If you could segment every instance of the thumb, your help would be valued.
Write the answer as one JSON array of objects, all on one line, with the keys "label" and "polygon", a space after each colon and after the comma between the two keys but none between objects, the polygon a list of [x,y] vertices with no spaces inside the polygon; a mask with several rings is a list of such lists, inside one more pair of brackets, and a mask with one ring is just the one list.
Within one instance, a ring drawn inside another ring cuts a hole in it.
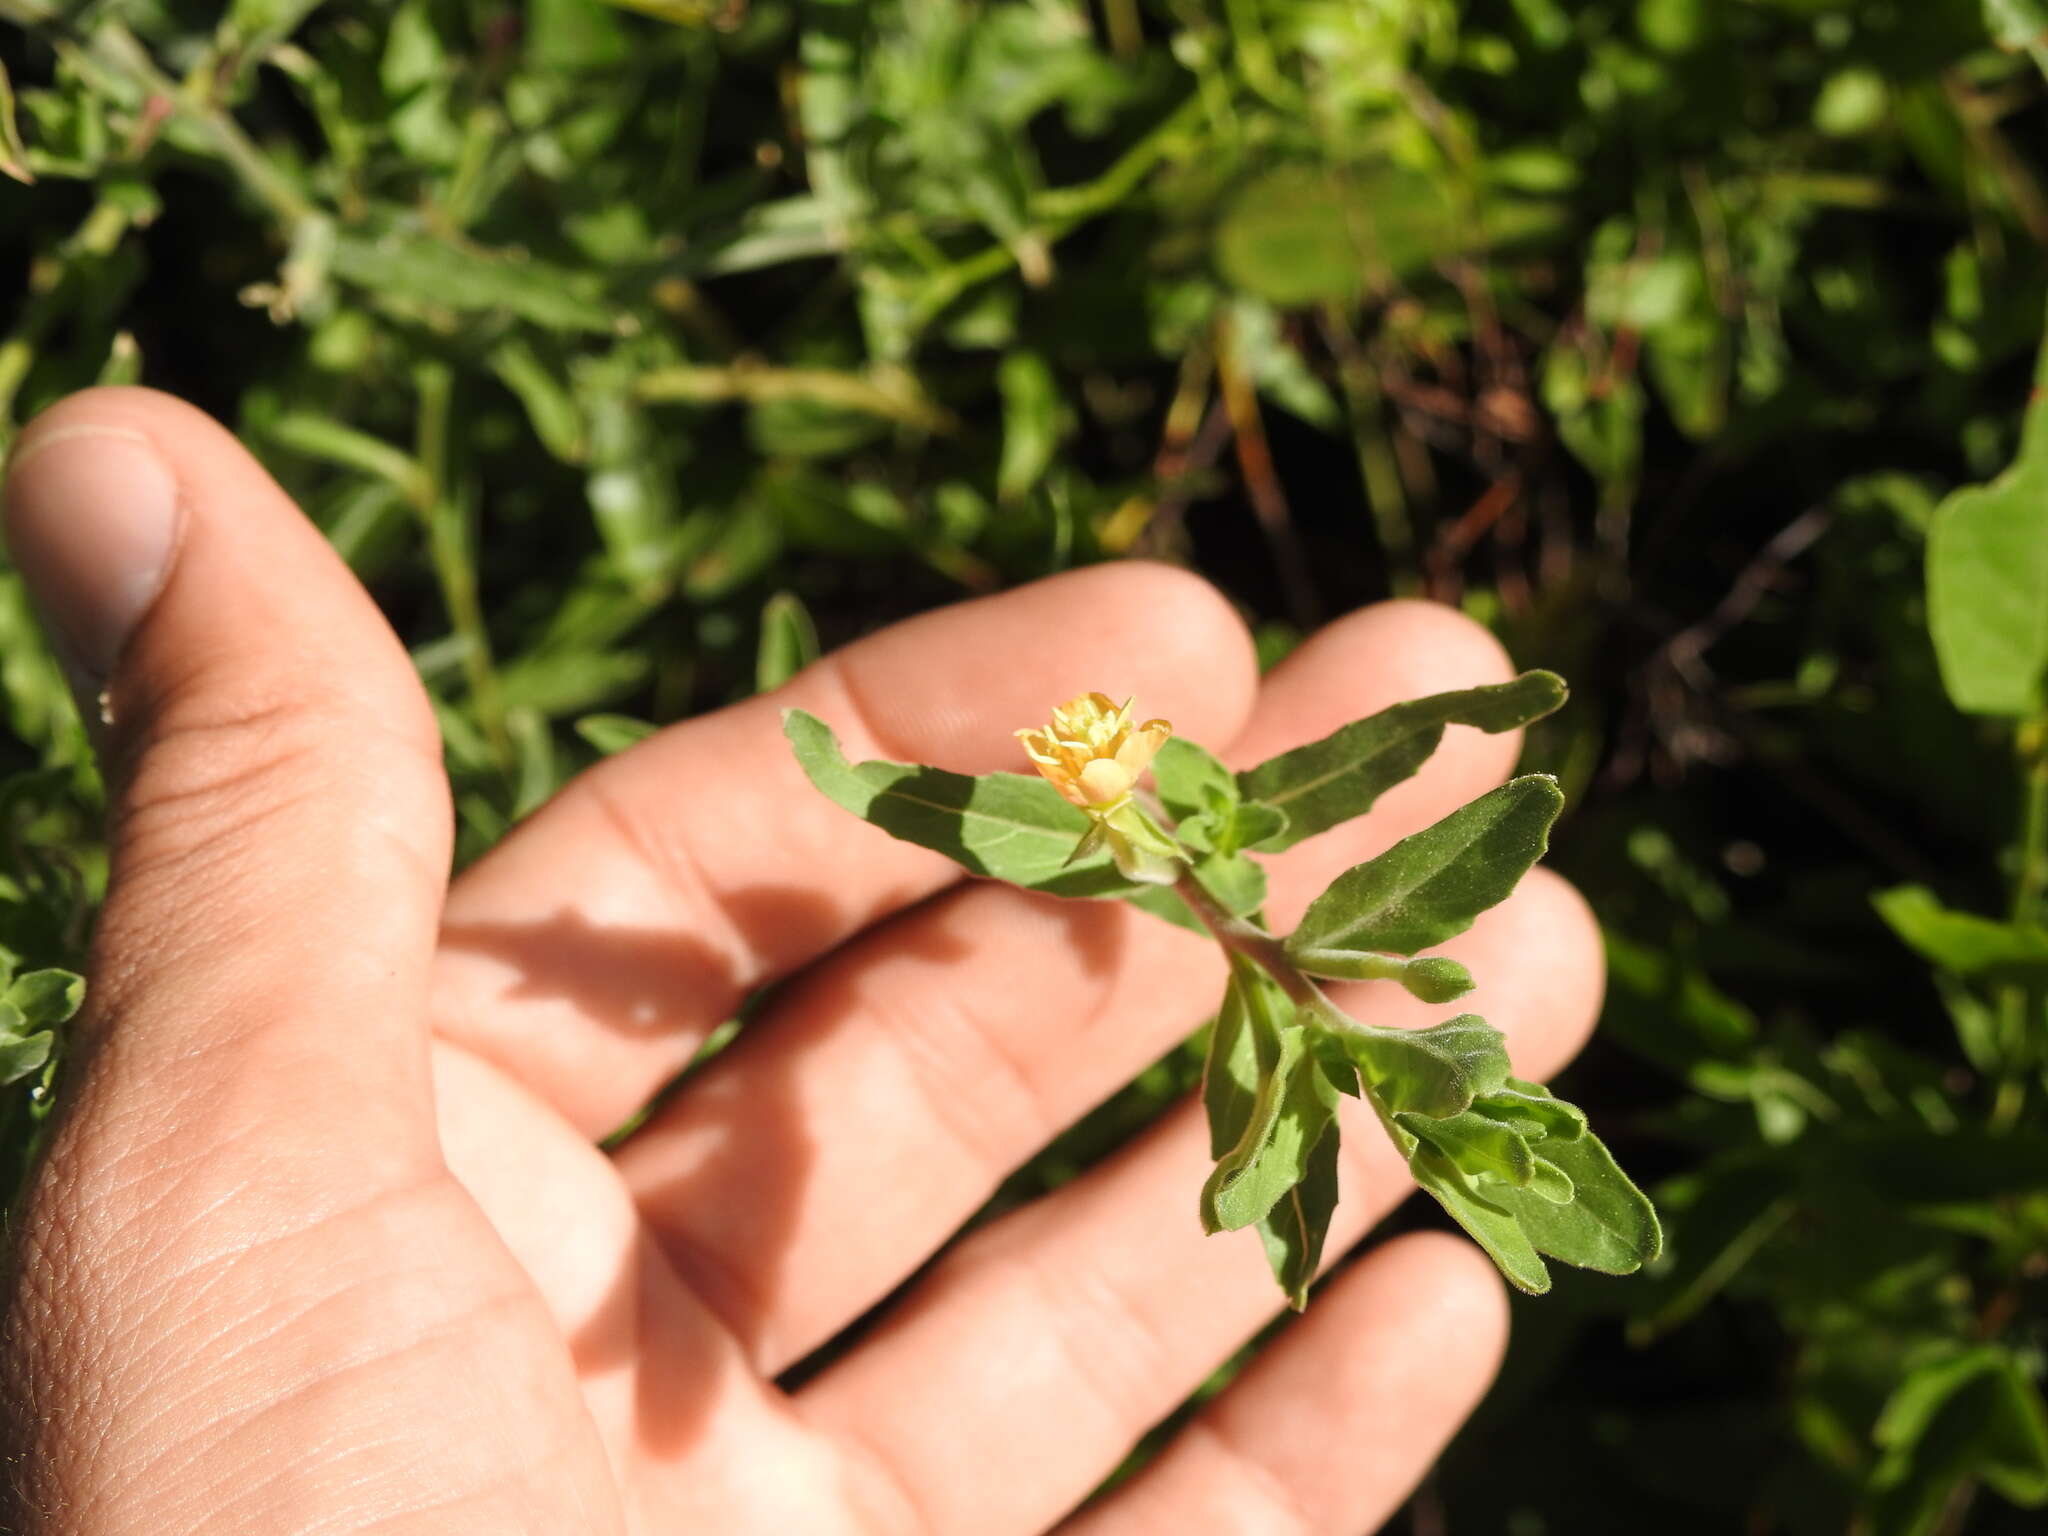
[{"label": "thumb", "polygon": [[9,549],[84,700],[101,697],[111,784],[109,892],[95,937],[91,988],[68,1084],[69,1119],[52,1160],[85,1133],[98,1163],[146,1152],[142,1166],[239,1147],[261,1152],[265,1183],[291,1200],[299,1217],[389,1179],[414,1180],[435,1162],[422,997],[449,863],[450,815],[433,716],[403,649],[343,562],[239,443],[199,411],[150,390],[105,388],[73,397],[45,413],[23,433],[6,478],[5,521]]}]

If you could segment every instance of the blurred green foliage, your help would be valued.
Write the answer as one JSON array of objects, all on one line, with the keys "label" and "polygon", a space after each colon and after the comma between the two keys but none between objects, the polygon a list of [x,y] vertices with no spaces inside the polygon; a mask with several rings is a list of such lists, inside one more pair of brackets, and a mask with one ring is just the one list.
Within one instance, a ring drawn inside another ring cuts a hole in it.
[{"label": "blurred green foliage", "polygon": [[[440,707],[468,859],[599,751],[783,676],[812,652],[908,611],[1080,562],[1135,553],[1193,562],[1244,606],[1271,661],[1317,618],[1394,591],[1460,602],[1576,691],[1529,749],[1572,793],[1556,852],[1607,924],[1614,972],[1604,1040],[1568,1078],[1640,1170],[1662,1170],[1671,1257],[1653,1285],[1574,1278],[1518,1317],[1518,1344],[1495,1396],[1404,1517],[1418,1531],[1991,1533],[2035,1529],[2048,1488],[2048,1115],[2043,1108],[2039,663],[2042,566],[2038,458],[2020,432],[2045,299],[2048,6],[2020,0],[638,0],[630,14],[587,0],[238,0],[222,14],[169,0],[1,0],[0,435],[70,388],[137,378],[189,395],[237,426],[386,602]],[[1,576],[0,944],[22,969],[79,963],[101,872],[96,781],[62,686],[11,575]],[[1177,1053],[1017,1177],[1006,1200],[1062,1179],[1192,1080]],[[48,1108],[59,1057],[23,1069],[0,1114],[10,1159]],[[1923,581],[1933,528],[1938,658]],[[2019,463],[1985,498],[1937,506]]]}]

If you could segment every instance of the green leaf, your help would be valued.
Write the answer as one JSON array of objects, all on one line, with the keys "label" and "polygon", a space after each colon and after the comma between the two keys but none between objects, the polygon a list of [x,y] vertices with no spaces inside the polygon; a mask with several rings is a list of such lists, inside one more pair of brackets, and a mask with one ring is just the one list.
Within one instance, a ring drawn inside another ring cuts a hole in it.
[{"label": "green leaf", "polygon": [[1894,887],[1873,897],[1873,905],[1899,938],[1926,959],[1958,975],[1997,981],[2039,984],[2048,981],[2048,929],[2002,922],[1946,908],[1932,891],[1920,886]]},{"label": "green leaf", "polygon": [[1532,1193],[1555,1205],[1568,1204],[1576,1198],[1576,1187],[1570,1177],[1552,1161],[1538,1154],[1534,1160],[1531,1178],[1528,1187]]},{"label": "green leaf", "polygon": [[1662,1247],[1661,1227],[1652,1204],[1618,1167],[1605,1145],[1589,1132],[1574,1140],[1545,1140],[1541,1157],[1571,1182],[1570,1204],[1557,1204],[1552,1194],[1540,1188],[1490,1187],[1487,1196],[1516,1218],[1534,1246],[1542,1253],[1583,1268],[1616,1275],[1632,1273],[1658,1256]]},{"label": "green leaf", "polygon": [[1567,697],[1564,681],[1552,672],[1532,671],[1504,684],[1441,694],[1399,704],[1343,727],[1324,739],[1292,750],[1239,775],[1243,797],[1272,805],[1287,814],[1286,828],[1257,846],[1276,852],[1370,810],[1382,793],[1413,775],[1439,745],[1446,725],[1461,724],[1495,734],[1523,726],[1557,709]]},{"label": "green leaf", "polygon": [[489,353],[490,368],[519,399],[538,439],[552,456],[566,464],[582,463],[588,448],[588,429],[580,407],[566,383],[556,375],[523,337],[511,337],[502,342]]},{"label": "green leaf", "polygon": [[1477,1096],[1497,1094],[1507,1084],[1509,1064],[1501,1034],[1476,1015],[1466,1013],[1426,1030],[1410,1031],[1352,1024],[1333,1032],[1389,1114],[1412,1111],[1438,1119],[1456,1115],[1470,1108]]},{"label": "green leaf", "polygon": [[46,1027],[66,1023],[76,1014],[84,999],[86,983],[82,977],[70,971],[58,969],[40,969],[18,975],[4,991],[5,1001],[17,1009],[28,1027]]},{"label": "green leaf", "polygon": [[[1956,708],[1968,713],[2013,717],[2028,717],[2042,710],[2048,671],[2048,401],[2040,401],[2038,388],[2017,462],[1989,485],[1958,490],[1938,507],[1928,534],[1926,556],[1928,620],[1944,686]],[[2048,350],[2044,350],[2040,372],[2048,378]]]},{"label": "green leaf", "polygon": [[926,766],[881,761],[847,762],[830,727],[800,709],[784,712],[785,731],[804,770],[815,787],[849,811],[898,838],[943,853],[973,873],[1060,895],[1093,897],[1122,895],[1134,889],[1104,856],[1072,861],[1073,850],[1091,828],[1091,819],[1064,799],[1042,778],[1005,773],[969,776]]},{"label": "green leaf", "polygon": [[32,1074],[47,1064],[55,1044],[55,1034],[47,1030],[26,1036],[0,1038],[0,1087],[10,1085]]},{"label": "green leaf", "polygon": [[1267,878],[1265,870],[1254,858],[1241,854],[1228,855],[1210,854],[1197,859],[1192,868],[1195,878],[1233,917],[1248,917],[1260,910],[1266,900]]},{"label": "green leaf", "polygon": [[1508,1187],[1493,1184],[1485,1194],[1458,1166],[1432,1146],[1421,1142],[1410,1155],[1410,1169],[1418,1185],[1435,1197],[1447,1212],[1494,1261],[1509,1282],[1528,1294],[1542,1295],[1552,1287],[1548,1270],[1518,1220],[1489,1196]]},{"label": "green leaf", "polygon": [[1288,952],[1306,969],[1339,965],[1358,952],[1416,953],[1466,930],[1477,915],[1506,897],[1546,849],[1548,832],[1564,802],[1555,781],[1544,775],[1513,780],[1339,877],[1311,906],[1287,942]]},{"label": "green leaf", "polygon": [[594,714],[581,717],[575,723],[575,730],[587,743],[602,754],[609,755],[622,751],[656,734],[659,728],[652,723],[617,714]]},{"label": "green leaf", "polygon": [[1445,179],[1385,159],[1349,166],[1338,176],[1317,167],[1282,165],[1244,186],[1226,210],[1217,229],[1215,255],[1220,273],[1234,286],[1285,307],[1346,300],[1358,295],[1368,276],[1399,276],[1422,270],[1438,257],[1459,250],[1466,230]]},{"label": "green leaf", "polygon": [[527,0],[523,41],[527,61],[539,72],[598,70],[622,64],[630,55],[632,47],[624,29],[598,0]]},{"label": "green leaf", "polygon": [[639,600],[650,605],[662,601],[673,585],[675,563],[684,538],[671,446],[656,429],[645,408],[614,378],[603,372],[587,371],[579,375],[577,397],[590,433],[585,492],[592,518],[618,572]]},{"label": "green leaf", "polygon": [[1159,799],[1177,823],[1233,810],[1240,801],[1236,778],[1211,752],[1185,737],[1170,736],[1153,759],[1150,770]]},{"label": "green leaf", "polygon": [[1282,1198],[1307,1176],[1309,1158],[1333,1120],[1338,1095],[1299,1025],[1290,1025],[1281,1035],[1281,1054],[1269,1079],[1277,1106],[1270,1121],[1262,1124],[1256,1115],[1240,1143],[1218,1163],[1202,1191],[1201,1209],[1205,1231],[1234,1230],[1262,1221]]},{"label": "green leaf", "polygon": [[600,301],[601,286],[593,274],[557,267],[525,256],[494,254],[455,244],[393,224],[376,234],[338,233],[330,257],[333,274],[383,300],[395,300],[430,311],[502,311],[552,331],[610,333],[615,329],[614,313]]},{"label": "green leaf", "polygon": [[1257,801],[1245,801],[1236,806],[1228,839],[1232,847],[1250,849],[1275,847],[1277,839],[1283,838],[1288,826],[1288,815],[1280,808]]},{"label": "green leaf", "polygon": [[1982,0],[1986,25],[2000,46],[2012,51],[2028,53],[2044,73],[2048,73],[2048,4],[2041,0]]},{"label": "green leaf", "polygon": [[817,633],[809,612],[798,597],[786,591],[776,593],[767,600],[762,610],[756,664],[756,691],[764,693],[779,687],[822,654]]},{"label": "green leaf", "polygon": [[1005,354],[997,374],[1003,409],[1003,443],[997,474],[997,495],[1004,502],[1019,501],[1040,482],[1057,449],[1063,426],[1063,409],[1050,366],[1036,352],[1017,350]]},{"label": "green leaf", "polygon": [[2032,1508],[2048,1502],[2048,1410],[2027,1369],[2005,1347],[1989,1343],[1960,1348],[1947,1346],[1915,1364],[1882,1407],[1872,1437],[1885,1454],[1871,1476],[1876,1487],[1925,1497],[1930,1472],[1937,1490],[1960,1475],[1979,1475],[2012,1501]]},{"label": "green leaf", "polygon": [[34,184],[35,178],[27,163],[28,157],[17,122],[13,89],[4,61],[0,61],[0,174],[24,184]]},{"label": "green leaf", "polygon": [[1328,1227],[1338,1199],[1339,1128],[1333,1117],[1311,1151],[1302,1178],[1261,1221],[1258,1228],[1267,1256],[1290,1307],[1297,1312],[1305,1308],[1308,1290],[1320,1268]]},{"label": "green leaf", "polygon": [[1211,1030],[1203,1076],[1203,1097],[1211,1132],[1211,1158],[1221,1159],[1240,1143],[1256,1112],[1261,1089],[1273,1076],[1281,1055],[1281,1033],[1292,1018],[1293,1006],[1285,994],[1264,970],[1245,958],[1232,954],[1224,999]]},{"label": "green leaf", "polygon": [[1395,1113],[1394,1120],[1409,1134],[1432,1147],[1469,1176],[1488,1175],[1516,1186],[1527,1186],[1534,1176],[1536,1159],[1524,1137],[1504,1123],[1469,1111],[1440,1119],[1410,1112]]},{"label": "green leaf", "polygon": [[1509,1077],[1504,1088],[1475,1099],[1472,1111],[1497,1120],[1513,1128],[1526,1137],[1577,1140],[1587,1132],[1587,1116],[1575,1106],[1555,1098],[1542,1086]]}]

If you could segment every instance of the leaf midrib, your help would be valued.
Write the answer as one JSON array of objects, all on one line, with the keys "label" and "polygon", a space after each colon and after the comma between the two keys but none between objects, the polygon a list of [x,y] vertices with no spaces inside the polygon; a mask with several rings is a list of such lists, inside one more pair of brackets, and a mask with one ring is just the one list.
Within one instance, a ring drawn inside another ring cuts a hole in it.
[{"label": "leaf midrib", "polygon": [[1404,903],[1433,882],[1453,872],[1457,861],[1524,802],[1526,794],[1502,802],[1503,808],[1500,814],[1484,822],[1477,833],[1455,848],[1451,856],[1443,864],[1412,884],[1398,888],[1377,906],[1372,914],[1358,918],[1326,935],[1316,934],[1312,940],[1316,947],[1336,947],[1337,941],[1347,940],[1361,930],[1371,926],[1373,917],[1383,915],[1389,906]]},{"label": "leaf midrib", "polygon": [[1369,751],[1320,776],[1303,782],[1290,790],[1264,797],[1264,803],[1281,809],[1294,801],[1350,774],[1358,772],[1403,740],[1445,722],[1432,720],[1409,728],[1382,740]]}]

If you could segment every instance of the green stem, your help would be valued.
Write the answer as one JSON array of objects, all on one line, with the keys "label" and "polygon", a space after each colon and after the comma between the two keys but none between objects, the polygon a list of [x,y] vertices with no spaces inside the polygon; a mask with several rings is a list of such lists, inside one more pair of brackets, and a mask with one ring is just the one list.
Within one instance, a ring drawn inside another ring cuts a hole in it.
[{"label": "green stem", "polygon": [[1247,958],[1265,969],[1299,1007],[1316,1011],[1319,1017],[1334,1011],[1314,982],[1291,961],[1283,942],[1259,925],[1231,915],[1202,887],[1189,866],[1184,870],[1172,888],[1227,952]]},{"label": "green stem", "polygon": [[[2017,1125],[2024,1109],[2026,1097],[2026,1085],[2023,1079],[2009,1076],[1999,1083],[1991,1110],[1987,1120],[1987,1128],[1993,1136],[2009,1134]],[[2021,1018],[2023,1027],[2025,1017],[2022,1011]]]},{"label": "green stem", "polygon": [[2048,893],[2048,718],[2034,721],[2021,732],[2019,748],[2024,778],[2020,866],[2015,881],[2011,917],[2016,924],[2038,924],[2041,919],[2044,893]]},{"label": "green stem", "polygon": [[159,69],[143,45],[118,21],[101,22],[86,44],[95,58],[164,102],[172,115],[199,129],[210,140],[217,155],[252,194],[289,228],[318,211],[258,148],[228,113],[210,105],[195,102]]},{"label": "green stem", "polygon": [[860,412],[935,433],[949,433],[959,425],[950,413],[921,398],[908,374],[901,386],[854,374],[825,369],[773,367],[743,360],[724,366],[682,364],[650,370],[635,381],[635,394],[645,402],[765,402],[781,400],[806,400]]},{"label": "green stem", "polygon": [[[2017,746],[2023,785],[2020,860],[2014,880],[2010,919],[2017,926],[2038,926],[2043,918],[2044,895],[2048,895],[2048,716],[2026,723],[2019,732]],[[2027,1036],[2040,1010],[2042,994],[2039,988],[2016,984],[2001,988],[1998,999],[2002,1053],[2010,1063],[2031,1058]],[[2005,1134],[2017,1125],[2025,1105],[2026,1081],[2008,1070],[1999,1084],[1987,1125],[1994,1134]]]},{"label": "green stem", "polygon": [[1370,358],[1352,334],[1348,318],[1335,305],[1325,314],[1325,334],[1337,354],[1339,387],[1344,399],[1355,454],[1386,567],[1389,584],[1395,596],[1418,595],[1422,585],[1416,561],[1412,516],[1403,480],[1384,424],[1385,399]]},{"label": "green stem", "polygon": [[416,455],[421,472],[416,508],[426,533],[429,555],[452,627],[462,640],[462,665],[483,731],[500,765],[508,774],[513,768],[513,750],[461,511],[449,488],[449,449],[453,380],[452,370],[444,362],[421,363],[416,374],[419,396]]},{"label": "green stem", "polygon": [[[1200,94],[1190,97],[1093,181],[1070,187],[1047,189],[1029,197],[1029,213],[1036,233],[1049,244],[1057,242],[1085,222],[1116,207],[1134,192],[1148,173],[1199,127],[1206,108]],[[1012,244],[999,243],[969,256],[922,280],[912,322],[921,327],[970,289],[1010,269],[1017,260]]]},{"label": "green stem", "polygon": [[1254,0],[1226,0],[1225,12],[1235,49],[1238,68],[1247,85],[1274,106],[1288,111],[1300,96],[1282,72]]},{"label": "green stem", "polygon": [[63,242],[56,254],[41,256],[30,266],[27,297],[16,328],[0,345],[0,449],[12,439],[14,399],[35,362],[39,348],[59,322],[68,315],[78,292],[81,272],[112,253],[130,228],[131,214],[111,199],[98,202],[70,238]]}]

